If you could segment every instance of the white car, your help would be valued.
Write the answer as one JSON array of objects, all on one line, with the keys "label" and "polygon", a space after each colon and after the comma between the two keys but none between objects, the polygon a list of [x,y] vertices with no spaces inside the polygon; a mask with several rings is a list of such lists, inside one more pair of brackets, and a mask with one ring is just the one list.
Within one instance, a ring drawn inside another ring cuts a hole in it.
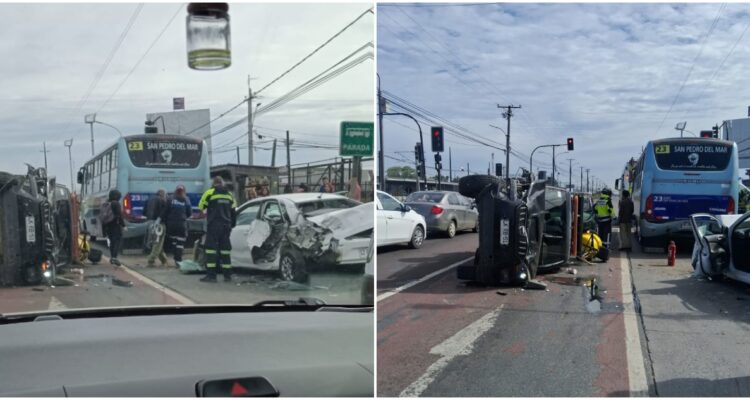
[{"label": "white car", "polygon": [[693,251],[692,263],[697,275],[712,276],[725,276],[746,283],[750,283],[750,212],[743,215],[732,214],[728,215],[694,214],[689,218],[695,239],[695,243]]},{"label": "white car", "polygon": [[394,244],[406,244],[415,249],[421,247],[426,237],[426,223],[424,217],[386,193],[377,190],[376,202],[377,212],[377,247]]},{"label": "white car", "polygon": [[278,271],[282,279],[297,282],[307,282],[310,267],[317,265],[332,266],[366,264],[370,237],[373,231],[372,203],[363,204],[339,195],[322,193],[299,193],[269,196],[249,201],[238,208],[237,222],[231,233],[230,239],[232,247],[231,255],[233,266],[263,270]]}]

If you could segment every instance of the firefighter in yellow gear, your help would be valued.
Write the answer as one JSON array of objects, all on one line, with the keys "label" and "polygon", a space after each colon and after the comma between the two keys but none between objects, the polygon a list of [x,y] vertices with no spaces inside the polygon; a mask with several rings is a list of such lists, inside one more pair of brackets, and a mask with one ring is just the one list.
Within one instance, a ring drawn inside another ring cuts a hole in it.
[{"label": "firefighter in yellow gear", "polygon": [[213,186],[204,193],[199,203],[199,208],[207,212],[207,228],[204,246],[205,247],[207,274],[200,281],[207,282],[216,282],[217,266],[221,266],[225,281],[230,282],[232,273],[230,234],[236,223],[236,202],[231,192],[226,189],[222,178],[218,176],[213,178]]},{"label": "firefighter in yellow gear", "polygon": [[603,189],[597,201],[594,206],[595,216],[598,228],[598,235],[604,243],[605,247],[609,248],[611,232],[612,221],[614,217],[614,211],[611,199],[612,192],[608,189]]}]

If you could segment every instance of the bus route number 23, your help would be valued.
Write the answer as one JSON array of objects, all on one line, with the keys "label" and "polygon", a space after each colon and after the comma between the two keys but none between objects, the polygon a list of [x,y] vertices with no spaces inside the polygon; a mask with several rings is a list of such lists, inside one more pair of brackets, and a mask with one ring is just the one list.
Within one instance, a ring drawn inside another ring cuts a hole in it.
[{"label": "bus route number 23", "polygon": [[143,142],[139,141],[135,141],[133,142],[129,142],[128,145],[128,150],[133,151],[142,151],[143,149]]},{"label": "bus route number 23", "polygon": [[662,144],[664,145],[657,145],[655,148],[655,153],[658,154],[669,154],[670,152],[670,145],[666,144]]}]

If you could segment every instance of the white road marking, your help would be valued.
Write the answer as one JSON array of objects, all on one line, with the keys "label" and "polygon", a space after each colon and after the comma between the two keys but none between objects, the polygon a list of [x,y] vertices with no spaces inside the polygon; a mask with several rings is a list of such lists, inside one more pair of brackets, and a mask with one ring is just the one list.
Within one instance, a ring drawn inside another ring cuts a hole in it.
[{"label": "white road marking", "polygon": [[54,296],[51,296],[50,299],[47,309],[48,310],[64,310],[68,308],[58,299]]},{"label": "white road marking", "polygon": [[474,259],[474,256],[468,258],[450,265],[446,267],[425,276],[419,279],[406,284],[399,287],[385,292],[377,296],[377,302],[384,300],[402,291],[428,280],[445,272],[449,270],[465,263],[470,260]]},{"label": "white road marking", "polygon": [[[116,268],[120,269],[125,272],[132,276],[136,279],[147,285],[152,287],[164,293],[168,296],[181,303],[182,304],[196,304],[194,301],[179,293],[169,288],[164,286],[153,280],[133,270],[123,264]],[[102,257],[105,261],[109,261],[108,257],[104,256]]]},{"label": "white road marking", "polygon": [[412,383],[399,394],[400,397],[418,397],[424,392],[442,370],[456,357],[470,355],[473,350],[474,342],[494,326],[497,317],[502,307],[502,304],[499,308],[486,314],[482,317],[461,330],[451,337],[431,349],[429,354],[434,354],[442,356],[425,371],[425,373]]},{"label": "white road marking", "polygon": [[627,256],[620,258],[621,268],[621,277],[623,304],[624,312],[625,336],[629,383],[630,396],[640,397],[648,395],[648,387],[645,369],[645,364],[641,344],[637,320],[638,316],[635,311],[635,307],[633,299],[631,275]]}]

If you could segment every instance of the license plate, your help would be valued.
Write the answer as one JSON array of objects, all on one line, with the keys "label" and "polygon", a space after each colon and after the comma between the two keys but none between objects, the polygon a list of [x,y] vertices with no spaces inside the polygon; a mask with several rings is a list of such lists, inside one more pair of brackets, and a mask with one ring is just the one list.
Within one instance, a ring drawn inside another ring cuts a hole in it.
[{"label": "license plate", "polygon": [[26,232],[26,239],[28,243],[33,243],[36,241],[35,238],[35,220],[33,216],[26,216],[25,218]]},{"label": "license plate", "polygon": [[509,243],[509,220],[507,219],[502,219],[501,222],[500,231],[501,239],[500,241],[501,245],[508,245]]}]

